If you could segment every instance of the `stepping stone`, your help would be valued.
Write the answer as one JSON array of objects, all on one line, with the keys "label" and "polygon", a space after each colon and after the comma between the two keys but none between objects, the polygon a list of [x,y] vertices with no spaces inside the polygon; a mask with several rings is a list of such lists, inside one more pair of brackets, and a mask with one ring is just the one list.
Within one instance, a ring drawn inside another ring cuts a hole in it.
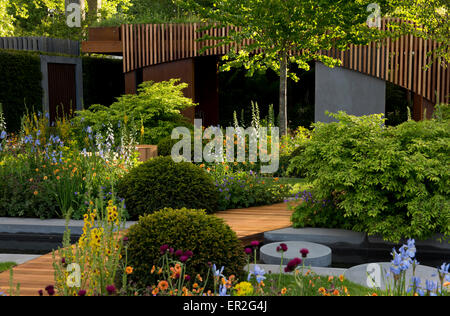
[{"label": "stepping stone", "polygon": [[[295,241],[283,242],[287,245],[288,249],[283,255],[283,263],[284,265],[294,258],[301,258],[300,250],[304,248],[308,249],[309,253],[306,259],[302,258],[305,266],[318,267],[327,267],[331,265],[332,259],[332,252],[330,248],[326,246],[314,243]],[[279,242],[267,244],[261,247],[260,252],[260,259],[266,264],[274,264],[279,265],[281,262],[281,253],[276,251],[276,249],[280,244]]]},{"label": "stepping stone", "polygon": [[[344,275],[346,279],[355,283],[371,288],[379,288],[385,291],[388,287],[393,288],[394,281],[392,276],[386,277],[387,274],[390,270],[391,263],[387,262],[383,262],[381,263],[373,263],[358,265],[346,270]],[[421,278],[421,285],[424,289],[426,280],[438,282],[439,285],[439,280],[437,274],[437,269],[431,267],[419,265],[416,268],[415,276]],[[409,287],[412,276],[413,276],[412,267],[410,267],[406,273],[406,288]]]}]

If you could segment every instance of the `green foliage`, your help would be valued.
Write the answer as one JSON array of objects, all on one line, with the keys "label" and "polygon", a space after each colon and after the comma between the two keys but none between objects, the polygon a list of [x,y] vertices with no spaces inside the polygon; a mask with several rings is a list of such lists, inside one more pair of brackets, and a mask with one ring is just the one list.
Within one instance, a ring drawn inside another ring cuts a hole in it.
[{"label": "green foliage", "polygon": [[125,199],[128,210],[132,218],[136,219],[140,215],[152,213],[166,207],[180,208],[185,207],[189,208],[204,209],[208,212],[211,213],[217,210],[218,191],[214,185],[212,178],[201,168],[191,163],[185,162],[175,163],[171,157],[158,157],[150,160],[133,169],[119,181],[117,188],[119,196]]},{"label": "green foliage", "polygon": [[[227,164],[218,164],[207,169],[215,180],[215,183],[220,193],[219,202],[219,209],[222,210],[238,208],[243,208],[262,205],[269,205],[282,202],[289,194],[290,188],[288,185],[280,183],[278,178],[270,178],[260,177],[255,171],[233,171],[232,163]],[[240,169],[245,167],[244,163],[238,164],[237,162],[235,167]]]},{"label": "green foliage", "polygon": [[173,128],[180,126],[188,126],[190,125],[186,118],[181,114],[182,110],[195,105],[191,99],[184,97],[182,90],[187,87],[187,84],[179,83],[179,79],[170,79],[172,80],[156,83],[149,81],[141,84],[136,95],[132,94],[124,95],[118,98],[116,102],[109,107],[101,105],[92,105],[88,110],[78,111],[74,121],[80,130],[89,126],[96,132],[105,130],[105,125],[110,122],[115,130],[123,123],[141,132],[140,138],[142,143],[151,144],[157,144],[159,140],[171,134]]},{"label": "green foliage", "polygon": [[449,17],[450,7],[450,2],[447,0],[390,0],[390,4],[394,11],[393,15],[414,23],[392,23],[392,26],[400,31],[400,34],[411,34],[415,36],[429,40],[433,40],[441,44],[434,51],[435,58],[430,62],[441,62],[441,58],[448,63],[450,62],[450,53],[448,49],[450,42],[450,21]]},{"label": "green foliage", "polygon": [[117,97],[124,94],[124,85],[122,60],[107,58],[87,57],[83,57],[83,82],[84,104],[85,108],[89,108],[90,105],[95,104],[102,104],[108,106],[115,102]]},{"label": "green foliage", "polygon": [[89,0],[80,0],[79,3],[82,3],[82,13],[85,17],[82,21],[80,28],[67,26],[66,7],[65,7],[67,0],[9,0],[6,9],[6,13],[10,21],[8,24],[13,30],[13,36],[46,36],[56,38],[66,38],[74,40],[80,40],[85,39],[87,27],[98,19],[107,18],[125,13],[128,9],[130,0],[102,0],[102,7],[96,15],[89,10]]},{"label": "green foliage", "polygon": [[380,234],[387,240],[394,241],[408,237],[421,239],[426,238],[435,233],[450,234],[450,209],[449,200],[450,186],[449,157],[450,131],[448,121],[432,120],[419,122],[409,121],[394,127],[385,127],[382,115],[356,117],[340,113],[331,115],[339,121],[330,124],[316,123],[312,138],[301,155],[293,159],[293,163],[306,167],[308,180],[312,181],[315,198],[319,200],[332,200],[338,210],[336,214],[341,214],[355,222],[353,229],[366,232],[371,235]]},{"label": "green foliage", "polygon": [[13,34],[14,28],[14,17],[7,12],[7,7],[9,3],[9,0],[0,0],[0,36],[10,36]]},{"label": "green foliage", "polygon": [[38,111],[42,110],[42,91],[41,82],[42,76],[40,68],[40,63],[39,54],[17,51],[0,50],[0,73],[2,74],[0,80],[0,102],[3,106],[3,110],[9,132],[19,132],[22,116],[28,111],[34,110]]},{"label": "green foliage", "polygon": [[[197,273],[205,280],[211,267],[207,263],[215,264],[219,268],[224,265],[224,275],[234,274],[239,277],[242,273],[245,262],[241,242],[234,231],[221,219],[198,210],[191,210],[183,208],[179,210],[165,209],[150,215],[140,217],[138,224],[131,227],[128,232],[128,264],[134,268],[132,277],[140,286],[151,286],[157,284],[158,277],[157,273],[151,274],[152,266],[157,266],[161,256],[160,249],[161,245],[167,245],[175,250],[193,251],[193,256],[189,262],[187,272],[194,284]],[[209,273],[210,282],[213,276]]]}]

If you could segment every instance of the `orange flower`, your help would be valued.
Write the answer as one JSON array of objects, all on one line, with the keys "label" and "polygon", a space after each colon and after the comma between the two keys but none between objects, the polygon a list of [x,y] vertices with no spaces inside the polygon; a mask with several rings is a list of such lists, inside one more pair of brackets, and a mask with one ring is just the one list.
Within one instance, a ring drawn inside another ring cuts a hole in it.
[{"label": "orange flower", "polygon": [[340,275],[339,278],[339,279],[342,283],[344,280],[344,275]]},{"label": "orange flower", "polygon": [[153,295],[157,295],[159,293],[159,289],[157,288],[155,288],[152,292]]},{"label": "orange flower", "polygon": [[284,295],[286,294],[287,290],[288,289],[284,288],[281,290],[281,294]]},{"label": "orange flower", "polygon": [[35,196],[38,195],[38,191],[34,191],[34,194]]},{"label": "orange flower", "polygon": [[197,278],[201,283],[203,281],[202,276],[201,278],[200,274],[197,274]]},{"label": "orange flower", "polygon": [[339,296],[340,293],[339,292],[336,288],[333,292],[333,295],[338,296]]},{"label": "orange flower", "polygon": [[193,287],[195,290],[198,286],[198,284],[196,283],[195,284],[194,282]]},{"label": "orange flower", "polygon": [[60,180],[60,176],[57,176],[56,179],[59,180]]},{"label": "orange flower", "polygon": [[377,293],[373,293],[372,296],[378,296]]},{"label": "orange flower", "polygon": [[44,175],[43,180],[47,180],[48,178],[49,177],[45,176]]},{"label": "orange flower", "polygon": [[325,288],[321,287],[322,288],[319,288],[318,292],[324,295],[326,292]]},{"label": "orange flower", "polygon": [[130,267],[127,267],[125,271],[127,272],[125,273],[129,275],[133,273],[133,268],[129,266]]},{"label": "orange flower", "polygon": [[158,288],[162,291],[166,291],[169,287],[169,285],[167,281],[160,281],[158,285]]},{"label": "orange flower", "polygon": [[330,282],[335,278],[333,276],[329,276],[328,281],[329,282]]},{"label": "orange flower", "polygon": [[151,274],[153,274],[155,272],[156,268],[154,265],[151,270]]}]

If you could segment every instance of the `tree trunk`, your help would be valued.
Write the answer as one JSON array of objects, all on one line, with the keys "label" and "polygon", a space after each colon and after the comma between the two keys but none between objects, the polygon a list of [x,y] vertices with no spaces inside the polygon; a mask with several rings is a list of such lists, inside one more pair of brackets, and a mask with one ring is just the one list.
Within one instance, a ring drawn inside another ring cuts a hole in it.
[{"label": "tree trunk", "polygon": [[279,103],[279,117],[280,123],[279,121],[280,133],[282,135],[287,135],[287,78],[288,66],[287,53],[286,51],[282,53],[280,68],[280,80]]},{"label": "tree trunk", "polygon": [[100,0],[87,0],[88,5],[89,15],[91,17],[97,17],[98,15],[99,10],[101,9],[102,1]]}]

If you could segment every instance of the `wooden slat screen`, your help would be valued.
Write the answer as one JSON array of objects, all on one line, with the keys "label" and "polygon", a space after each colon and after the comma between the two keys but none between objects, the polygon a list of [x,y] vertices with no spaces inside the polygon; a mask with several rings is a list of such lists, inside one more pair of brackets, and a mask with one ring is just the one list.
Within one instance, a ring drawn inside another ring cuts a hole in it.
[{"label": "wooden slat screen", "polygon": [[[341,59],[343,67],[385,80],[410,90],[434,103],[449,102],[450,86],[450,68],[441,61],[435,61],[429,69],[425,69],[433,57],[428,54],[439,46],[437,42],[406,35],[396,39],[388,39],[382,43],[372,43],[366,46],[356,45],[351,45],[346,52],[333,50],[323,53],[329,56]],[[215,48],[211,48],[200,54],[201,49],[215,44],[215,40],[199,41],[197,40],[207,34],[211,36],[223,36],[231,31],[231,27],[219,28],[198,32],[204,24],[193,23],[189,24],[158,24],[136,25],[123,25],[121,30],[123,43],[124,73],[140,68],[162,63],[188,58],[211,55],[223,55],[231,49],[231,45]],[[382,28],[387,28],[388,20],[383,20]]]}]

